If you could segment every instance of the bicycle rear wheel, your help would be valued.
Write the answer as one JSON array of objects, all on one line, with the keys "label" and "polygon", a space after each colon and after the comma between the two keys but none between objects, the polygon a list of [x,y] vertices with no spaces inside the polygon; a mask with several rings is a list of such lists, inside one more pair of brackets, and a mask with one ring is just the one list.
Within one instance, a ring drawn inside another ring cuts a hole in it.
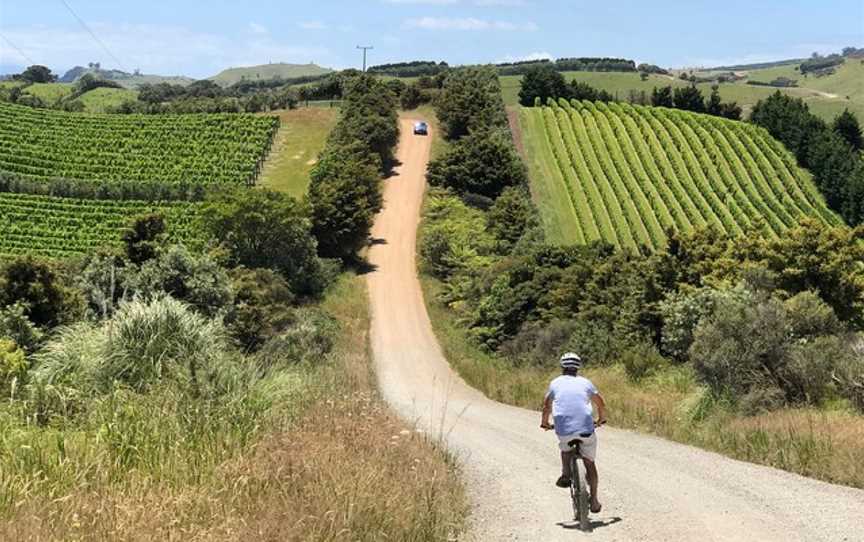
[{"label": "bicycle rear wheel", "polygon": [[575,454],[570,459],[571,482],[570,487],[571,497],[574,513],[574,519],[579,522],[580,530],[587,532],[590,528],[589,511],[589,497],[586,484],[582,481],[578,465],[579,456]]}]

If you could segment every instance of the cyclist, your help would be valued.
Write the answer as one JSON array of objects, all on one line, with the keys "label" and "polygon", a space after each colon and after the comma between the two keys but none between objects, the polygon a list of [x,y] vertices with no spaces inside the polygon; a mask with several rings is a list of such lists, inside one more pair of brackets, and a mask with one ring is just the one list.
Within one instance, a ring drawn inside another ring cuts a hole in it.
[{"label": "cyclist", "polygon": [[562,474],[556,482],[557,487],[566,488],[570,486],[570,457],[572,453],[568,443],[575,439],[581,440],[580,450],[591,491],[591,513],[597,513],[603,508],[598,498],[598,474],[595,462],[596,458],[597,440],[592,404],[596,406],[598,413],[597,426],[606,423],[605,402],[595,386],[587,378],[577,375],[583,361],[576,353],[568,352],[561,356],[560,360],[562,375],[555,378],[550,384],[544,400],[540,427],[547,430],[552,428],[549,422],[550,413],[554,420],[554,429],[558,437],[562,463]]}]

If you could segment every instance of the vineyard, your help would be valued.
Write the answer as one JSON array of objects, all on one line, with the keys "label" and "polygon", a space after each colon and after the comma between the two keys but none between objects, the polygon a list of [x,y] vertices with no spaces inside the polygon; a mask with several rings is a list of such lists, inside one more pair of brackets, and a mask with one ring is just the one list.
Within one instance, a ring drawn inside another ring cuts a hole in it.
[{"label": "vineyard", "polygon": [[253,184],[280,123],[277,117],[239,114],[153,115],[92,115],[30,108],[0,102],[0,171],[40,180],[63,178],[112,182],[137,182],[201,184]]},{"label": "vineyard", "polygon": [[103,246],[120,245],[122,233],[133,217],[157,212],[165,218],[169,236],[176,240],[188,240],[195,237],[195,221],[197,204],[184,202],[99,201],[5,193],[0,193],[0,216],[4,217],[0,223],[0,256],[28,254],[62,258],[92,250]]},{"label": "vineyard", "polygon": [[637,106],[624,103],[568,102],[561,100],[543,107],[523,108],[522,121],[529,158],[540,164],[543,175],[534,174],[533,182],[544,186],[538,191],[541,209],[552,208],[555,236],[562,242],[585,243],[600,239],[620,247],[635,248],[642,245],[656,250],[665,245],[668,230],[683,231],[709,226],[736,236],[757,227],[770,236],[777,236],[803,216],[817,217],[830,224],[840,224],[840,219],[829,210],[811,180],[779,142],[755,125],[677,110]]}]

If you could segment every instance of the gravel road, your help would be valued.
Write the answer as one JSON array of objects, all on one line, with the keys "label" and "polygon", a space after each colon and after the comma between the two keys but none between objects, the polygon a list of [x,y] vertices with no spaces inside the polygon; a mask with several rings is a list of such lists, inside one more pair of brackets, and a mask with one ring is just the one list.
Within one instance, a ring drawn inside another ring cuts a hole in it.
[{"label": "gravel road", "polygon": [[385,205],[372,231],[375,241],[368,257],[375,270],[367,275],[372,311],[372,344],[380,386],[385,398],[398,412],[432,435],[441,436],[463,464],[474,513],[466,539],[539,541],[578,540],[662,541],[719,540],[764,541],[864,541],[864,491],[823,483],[777,470],[732,460],[719,455],[645,435],[606,427],[600,429],[598,454],[603,512],[592,517],[593,533],[582,533],[574,527],[568,493],[552,485],[560,468],[554,436],[539,429],[539,413],[493,402],[465,384],[449,367],[434,336],[425,307],[416,269],[415,241],[425,183],[424,177],[432,137],[412,136],[412,119],[402,118],[397,174],[385,181]]}]

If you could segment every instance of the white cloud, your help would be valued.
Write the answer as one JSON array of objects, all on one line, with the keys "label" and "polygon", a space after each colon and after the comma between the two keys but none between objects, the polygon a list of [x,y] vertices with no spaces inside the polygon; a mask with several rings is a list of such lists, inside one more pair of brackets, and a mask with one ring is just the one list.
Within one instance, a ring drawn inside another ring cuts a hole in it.
[{"label": "white cloud", "polygon": [[268,34],[268,29],[264,26],[260,24],[254,22],[250,22],[249,25],[250,31],[255,34]]},{"label": "white cloud", "polygon": [[549,52],[533,52],[526,55],[507,55],[501,59],[498,60],[494,63],[507,63],[542,60],[550,60],[554,58]]},{"label": "white cloud", "polygon": [[320,21],[306,21],[298,23],[299,27],[306,30],[324,30],[328,28],[326,24]]},{"label": "white cloud", "polygon": [[[181,74],[196,77],[208,77],[227,67],[264,64],[270,61],[303,63],[314,62],[325,64],[335,61],[328,49],[307,44],[295,45],[278,41],[268,34],[247,35],[247,39],[195,31],[185,27],[144,24],[116,24],[92,23],[90,25],[128,70],[139,68],[144,72],[168,75]],[[57,72],[89,62],[100,61],[105,68],[119,68],[87,33],[77,28],[36,25],[27,27],[5,27],[3,33],[35,62],[47,65]],[[0,40],[0,58],[16,60],[20,56],[4,41]],[[195,71],[189,71],[190,66],[196,67]]]},{"label": "white cloud", "polygon": [[538,28],[536,24],[532,22],[522,23],[514,23],[506,21],[488,20],[470,17],[462,18],[429,17],[407,19],[403,25],[408,29],[415,28],[430,30],[446,30],[479,31],[495,30],[502,31],[534,31]]}]

